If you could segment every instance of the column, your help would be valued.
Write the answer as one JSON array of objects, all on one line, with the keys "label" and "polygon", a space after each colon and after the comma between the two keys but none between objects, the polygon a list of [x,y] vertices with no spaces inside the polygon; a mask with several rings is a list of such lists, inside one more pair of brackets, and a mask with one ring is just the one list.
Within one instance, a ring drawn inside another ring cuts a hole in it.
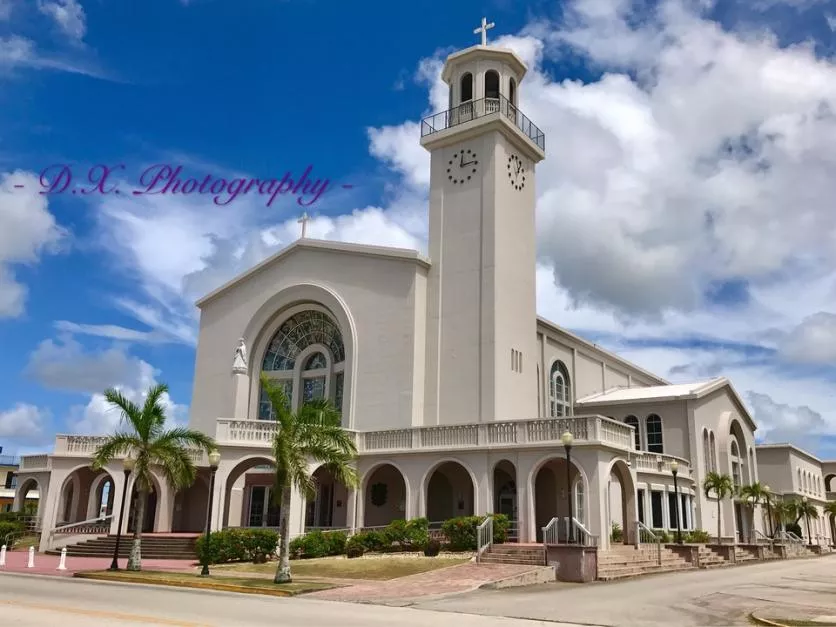
[{"label": "column", "polygon": [[673,521],[670,520],[670,511],[669,492],[669,488],[666,484],[662,493],[662,509],[663,529],[670,530]]},{"label": "column", "polygon": [[233,418],[237,420],[246,420],[248,417],[248,406],[250,383],[249,376],[245,371],[235,370],[233,374]]}]

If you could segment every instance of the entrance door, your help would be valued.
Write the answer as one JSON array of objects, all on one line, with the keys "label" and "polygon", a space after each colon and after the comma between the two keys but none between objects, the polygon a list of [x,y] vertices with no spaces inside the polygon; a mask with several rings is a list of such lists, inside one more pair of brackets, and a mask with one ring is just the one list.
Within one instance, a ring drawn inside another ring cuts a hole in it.
[{"label": "entrance door", "polygon": [[743,542],[744,538],[744,524],[743,507],[741,503],[735,503],[734,509],[735,515],[736,533],[736,537],[738,542]]}]

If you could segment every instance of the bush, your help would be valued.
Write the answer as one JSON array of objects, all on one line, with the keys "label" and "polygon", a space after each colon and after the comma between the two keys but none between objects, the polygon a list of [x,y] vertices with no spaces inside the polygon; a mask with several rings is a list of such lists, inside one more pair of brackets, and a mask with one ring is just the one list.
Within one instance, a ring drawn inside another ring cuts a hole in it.
[{"label": "bush", "polygon": [[662,529],[653,529],[653,533],[658,537],[659,537],[662,544],[671,543],[672,541],[672,536],[666,531]]},{"label": "bush", "polygon": [[785,526],[786,532],[793,533],[799,537],[803,537],[803,533],[801,527],[798,523],[787,523]]},{"label": "bush", "polygon": [[362,557],[365,552],[365,548],[362,542],[362,539],[358,539],[357,535],[348,538],[345,548],[346,557],[350,558],[355,558]]},{"label": "bush", "polygon": [[612,523],[611,540],[613,542],[623,542],[623,531],[620,525],[616,522]]},{"label": "bush", "polygon": [[[453,551],[461,551],[476,550],[477,540],[477,528],[487,518],[484,516],[466,516],[447,520],[442,523],[442,531],[447,539],[449,549]],[[502,514],[493,514],[494,523],[493,528],[493,543],[504,543],[507,539],[507,533],[510,526],[510,522],[507,516]]]},{"label": "bush", "polygon": [[347,533],[340,531],[336,531],[324,533],[322,531],[316,530],[302,536],[295,538],[290,542],[289,553],[291,559],[298,559],[303,558],[310,559],[342,554],[346,551]]},{"label": "bush", "polygon": [[712,537],[710,533],[704,530],[694,530],[687,533],[683,540],[687,543],[698,543],[702,544],[709,543]]},{"label": "bush", "polygon": [[385,531],[379,531],[371,530],[357,533],[349,539],[358,544],[364,548],[364,552],[383,552],[390,548],[391,544]]},{"label": "bush", "polygon": [[278,534],[274,531],[267,529],[255,529],[229,528],[224,530],[211,533],[207,541],[206,536],[199,536],[195,546],[197,555],[201,563],[216,564],[220,563],[244,561],[254,561],[258,555],[270,556],[275,554],[278,543]]},{"label": "bush", "polygon": [[8,544],[10,549],[14,545],[15,541],[25,534],[25,524],[20,521],[11,520],[9,521],[0,521],[0,545]]},{"label": "bush", "polygon": [[425,556],[430,557],[436,557],[440,553],[441,547],[441,543],[436,539],[429,539],[426,544],[423,551]]},{"label": "bush", "polygon": [[395,520],[389,523],[383,532],[388,549],[395,550],[414,551],[423,549],[426,545],[429,539],[428,522],[427,518],[417,518],[408,521],[404,520]]}]

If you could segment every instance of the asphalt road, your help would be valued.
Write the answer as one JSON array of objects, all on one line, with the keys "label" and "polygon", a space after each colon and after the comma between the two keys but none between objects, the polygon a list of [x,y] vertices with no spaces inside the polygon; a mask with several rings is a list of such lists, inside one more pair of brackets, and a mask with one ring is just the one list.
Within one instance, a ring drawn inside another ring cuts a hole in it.
[{"label": "asphalt road", "polygon": [[494,591],[477,591],[434,601],[420,602],[411,606],[417,609],[571,622],[620,627],[687,627],[723,625],[749,625],[748,614],[753,611],[767,617],[836,616],[836,553],[826,557],[788,560],[666,575],[660,574],[619,582],[596,583],[584,585],[559,583]]},{"label": "asphalt road", "polygon": [[0,623],[5,626],[36,627],[55,625],[62,627],[129,627],[154,625],[180,627],[282,626],[287,627],[426,627],[554,627],[554,623],[423,611],[413,609],[359,604],[350,604],[299,598],[274,598],[270,597],[76,580],[56,577],[0,574]]}]

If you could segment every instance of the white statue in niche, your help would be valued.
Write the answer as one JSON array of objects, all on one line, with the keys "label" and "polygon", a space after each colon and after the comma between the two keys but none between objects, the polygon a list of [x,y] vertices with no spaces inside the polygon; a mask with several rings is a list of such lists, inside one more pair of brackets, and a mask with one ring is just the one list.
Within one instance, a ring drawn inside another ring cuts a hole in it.
[{"label": "white statue in niche", "polygon": [[247,362],[247,351],[245,341],[243,338],[239,338],[237,347],[235,349],[233,365],[233,373],[239,373],[246,374],[248,369]]}]

